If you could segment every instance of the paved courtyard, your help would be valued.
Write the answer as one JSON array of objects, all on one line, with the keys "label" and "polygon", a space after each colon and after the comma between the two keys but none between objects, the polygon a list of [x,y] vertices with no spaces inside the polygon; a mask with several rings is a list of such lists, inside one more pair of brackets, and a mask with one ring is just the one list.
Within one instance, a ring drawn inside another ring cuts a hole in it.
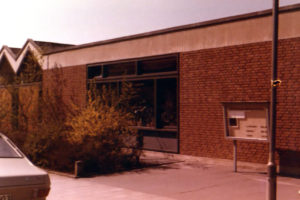
[{"label": "paved courtyard", "polygon": [[[171,161],[164,164],[150,168],[108,175],[99,176],[88,178],[81,178],[77,179],[70,177],[54,174],[50,174],[52,185],[51,191],[47,200],[93,200],[97,199],[114,200],[118,199],[141,200],[172,200],[186,199],[191,200],[195,199],[216,200],[232,200],[236,199],[241,200],[266,200],[266,174],[263,170],[244,167],[239,169],[239,172],[235,173],[230,165],[209,164],[198,161],[187,161],[183,162],[179,161],[175,162]],[[278,190],[277,194],[278,200],[300,200],[300,196],[298,192],[300,189],[300,179],[285,177],[278,177]]]}]

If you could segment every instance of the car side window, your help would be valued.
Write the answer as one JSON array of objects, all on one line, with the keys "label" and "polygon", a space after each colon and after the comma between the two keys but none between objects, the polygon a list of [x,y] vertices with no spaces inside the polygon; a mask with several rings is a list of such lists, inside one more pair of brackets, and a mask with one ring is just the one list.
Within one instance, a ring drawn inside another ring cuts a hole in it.
[{"label": "car side window", "polygon": [[21,157],[12,146],[10,146],[4,138],[0,137],[0,158],[19,158]]}]

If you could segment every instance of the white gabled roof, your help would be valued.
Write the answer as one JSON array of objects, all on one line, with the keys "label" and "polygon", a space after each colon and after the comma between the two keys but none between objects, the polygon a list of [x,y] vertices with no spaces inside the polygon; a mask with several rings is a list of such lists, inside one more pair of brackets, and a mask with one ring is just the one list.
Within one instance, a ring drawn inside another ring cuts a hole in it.
[{"label": "white gabled roof", "polygon": [[21,49],[13,48],[11,48],[7,46],[3,46],[0,51],[0,63],[5,56],[6,58],[10,64],[14,72],[17,73],[21,65],[24,58],[27,54],[29,52],[33,53],[38,59],[40,65],[43,67],[43,53],[49,51],[57,50],[68,47],[72,46],[74,45],[49,42],[35,41],[29,38]]},{"label": "white gabled roof", "polygon": [[[42,57],[42,50],[32,39],[28,39],[25,44],[20,51],[16,54],[12,51],[12,49],[7,46],[3,46],[1,50],[0,51],[0,63],[5,56],[6,58],[10,64],[15,73],[17,72],[22,62],[28,51],[29,51],[38,57]],[[41,66],[42,65],[42,61],[40,61]]]}]

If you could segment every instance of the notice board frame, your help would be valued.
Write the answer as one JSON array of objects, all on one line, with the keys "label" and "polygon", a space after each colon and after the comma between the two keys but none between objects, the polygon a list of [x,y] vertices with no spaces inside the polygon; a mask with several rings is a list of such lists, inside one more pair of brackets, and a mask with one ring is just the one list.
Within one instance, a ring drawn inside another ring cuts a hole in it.
[{"label": "notice board frame", "polygon": [[[223,110],[224,124],[225,138],[231,140],[235,140],[254,141],[265,142],[269,142],[270,134],[270,115],[269,111],[270,103],[268,102],[222,102]],[[229,130],[229,125],[228,110],[231,110],[229,109],[242,110],[249,110],[253,109],[254,110],[261,109],[265,109],[266,114],[266,118],[267,124],[266,122],[267,130],[267,136],[266,138],[262,138],[254,137],[255,138],[249,137],[243,137],[231,136]]]}]

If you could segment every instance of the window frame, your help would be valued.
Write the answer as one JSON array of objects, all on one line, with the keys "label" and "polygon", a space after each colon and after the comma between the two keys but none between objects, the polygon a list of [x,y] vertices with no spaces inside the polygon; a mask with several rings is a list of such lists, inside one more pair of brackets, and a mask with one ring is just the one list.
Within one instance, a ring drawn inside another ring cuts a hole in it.
[{"label": "window frame", "polygon": [[[89,83],[94,83],[98,84],[105,83],[111,83],[115,82],[119,85],[120,82],[127,81],[134,81],[153,80],[154,84],[153,94],[154,96],[154,112],[153,116],[154,122],[154,126],[149,127],[145,126],[133,126],[131,127],[137,129],[143,138],[143,132],[147,132],[148,136],[153,134],[153,137],[161,137],[159,135],[163,134],[162,137],[165,137],[165,135],[170,135],[169,139],[170,138],[176,139],[177,147],[173,150],[163,150],[151,149],[151,150],[167,152],[178,153],[179,151],[179,53],[170,54],[155,56],[138,58],[132,59],[118,60],[118,61],[94,63],[86,65],[87,69],[86,72],[87,88]],[[164,79],[173,79],[173,77],[176,81],[176,117],[176,126],[159,127],[157,122],[158,116],[158,109],[157,94],[158,96],[157,83],[158,81]],[[114,76],[100,76],[89,79],[88,68],[95,66],[102,66],[102,75],[103,73],[103,66],[110,64],[126,63],[129,62],[135,62],[135,73],[130,75]],[[139,65],[142,61],[168,58],[169,57],[172,63],[176,59],[175,71],[168,71],[149,73],[143,73]],[[147,148],[142,147],[146,150]]]}]

